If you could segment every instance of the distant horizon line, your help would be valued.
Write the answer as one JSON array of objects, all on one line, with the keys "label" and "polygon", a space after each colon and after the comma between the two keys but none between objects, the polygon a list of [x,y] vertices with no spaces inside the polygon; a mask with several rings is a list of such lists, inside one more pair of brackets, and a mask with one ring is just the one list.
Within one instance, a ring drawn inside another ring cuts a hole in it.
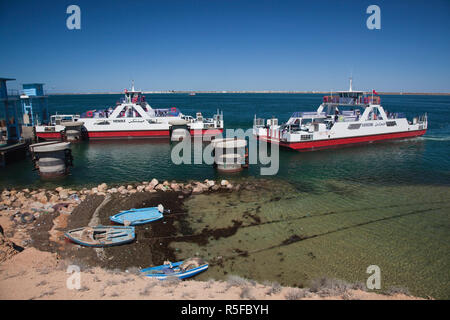
[{"label": "distant horizon line", "polygon": [[[337,92],[340,90],[334,91],[307,91],[285,90],[160,90],[156,91],[140,91],[144,94],[188,94],[192,93],[199,94],[220,93],[224,94],[229,93],[235,94],[256,93],[262,93],[271,94],[269,93],[280,94],[328,94],[333,92]],[[388,91],[384,92],[379,90],[378,95],[450,95],[450,92],[406,92]],[[108,94],[112,95],[117,94],[123,94],[123,91],[89,92],[64,92],[60,93],[56,92],[49,92],[47,91],[46,95],[85,95]],[[363,90],[357,90],[355,91],[367,92]]]}]

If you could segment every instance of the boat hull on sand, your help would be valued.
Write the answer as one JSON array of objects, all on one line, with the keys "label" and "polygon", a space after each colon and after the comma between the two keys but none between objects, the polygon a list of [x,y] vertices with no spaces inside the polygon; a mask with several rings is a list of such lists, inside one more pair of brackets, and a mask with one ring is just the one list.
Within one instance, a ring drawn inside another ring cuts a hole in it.
[{"label": "boat hull on sand", "polygon": [[202,272],[207,270],[210,264],[204,263],[199,265],[191,268],[187,270],[182,269],[183,265],[190,261],[180,261],[169,265],[164,265],[148,268],[141,270],[145,276],[158,279],[160,280],[164,280],[168,278],[174,278],[184,279],[192,277]]},{"label": "boat hull on sand", "polygon": [[74,229],[69,231],[64,234],[66,238],[75,243],[83,246],[92,247],[105,247],[121,245],[123,244],[132,242],[135,238],[135,231],[134,227],[128,226],[96,226],[94,227],[86,227]]},{"label": "boat hull on sand", "polygon": [[159,220],[163,218],[163,213],[156,207],[149,207],[151,208],[132,209],[125,211],[119,213],[110,217],[110,220],[115,223],[122,224],[126,226],[131,225],[131,226],[140,225],[148,223]]}]

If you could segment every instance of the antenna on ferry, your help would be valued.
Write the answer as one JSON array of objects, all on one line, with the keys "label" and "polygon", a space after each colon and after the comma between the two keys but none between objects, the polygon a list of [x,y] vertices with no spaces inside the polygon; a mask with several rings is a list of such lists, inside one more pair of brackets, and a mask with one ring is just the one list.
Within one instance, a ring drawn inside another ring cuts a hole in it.
[{"label": "antenna on ferry", "polygon": [[132,80],[132,86],[131,91],[134,92],[135,91],[134,86],[134,80]]},{"label": "antenna on ferry", "polygon": [[349,91],[352,92],[352,76],[348,79],[350,79]]}]

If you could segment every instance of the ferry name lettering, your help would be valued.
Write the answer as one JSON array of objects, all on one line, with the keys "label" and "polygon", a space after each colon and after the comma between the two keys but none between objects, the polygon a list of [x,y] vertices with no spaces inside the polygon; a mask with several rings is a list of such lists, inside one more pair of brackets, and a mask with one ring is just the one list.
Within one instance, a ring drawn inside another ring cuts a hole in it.
[{"label": "ferry name lettering", "polygon": [[379,122],[374,124],[376,125],[374,126],[385,126],[386,125],[385,122]]}]

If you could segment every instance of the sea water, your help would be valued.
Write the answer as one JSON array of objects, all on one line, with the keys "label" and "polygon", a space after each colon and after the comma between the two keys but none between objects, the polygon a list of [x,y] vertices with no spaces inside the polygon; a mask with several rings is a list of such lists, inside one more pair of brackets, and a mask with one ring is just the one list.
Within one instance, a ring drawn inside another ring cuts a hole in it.
[{"label": "sea water", "polygon": [[[450,261],[450,96],[385,95],[381,97],[382,104],[389,112],[403,112],[410,118],[427,112],[429,129],[424,137],[345,148],[306,152],[280,150],[280,167],[277,175],[260,177],[259,165],[254,165],[241,173],[230,176],[218,174],[212,166],[203,164],[175,165],[170,160],[172,145],[167,141],[137,140],[85,142],[71,145],[75,165],[70,176],[58,181],[41,181],[28,158],[0,170],[0,187],[44,187],[53,188],[57,186],[91,187],[103,182],[116,185],[153,179],[182,181],[225,178],[233,180],[264,179],[263,188],[226,194],[197,195],[187,200],[188,219],[193,232],[199,232],[204,228],[225,228],[233,225],[233,219],[243,223],[231,236],[210,239],[206,245],[191,243],[172,243],[182,254],[179,259],[197,254],[212,260],[223,256],[223,266],[212,266],[208,272],[201,275],[198,279],[223,278],[232,273],[258,280],[272,280],[287,285],[307,286],[315,278],[326,277],[365,282],[369,275],[366,271],[369,265],[380,266],[382,290],[397,287],[407,288],[412,294],[449,299]],[[225,128],[249,129],[252,125],[254,116],[268,118],[275,116],[283,123],[294,111],[314,111],[321,102],[321,95],[309,94],[199,94],[192,96],[185,94],[149,94],[146,98],[154,108],[178,107],[183,113],[193,115],[200,111],[207,117],[212,116],[218,108],[224,111]],[[104,109],[115,104],[121,95],[67,95],[49,97],[50,113],[80,113],[89,109]]]}]

